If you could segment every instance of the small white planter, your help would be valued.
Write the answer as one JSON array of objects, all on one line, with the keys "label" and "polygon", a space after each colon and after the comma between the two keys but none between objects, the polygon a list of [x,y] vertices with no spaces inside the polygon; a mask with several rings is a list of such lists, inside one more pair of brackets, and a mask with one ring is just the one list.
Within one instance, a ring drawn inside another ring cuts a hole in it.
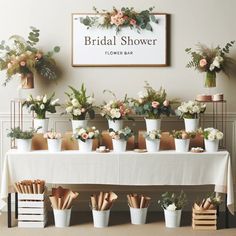
[{"label": "small white planter", "polygon": [[182,210],[177,210],[173,211],[164,209],[165,223],[166,227],[169,228],[173,228],[180,227],[181,216]]},{"label": "small white planter", "polygon": [[93,219],[94,227],[98,228],[102,228],[107,227],[109,223],[110,209],[108,210],[102,211],[92,210]]},{"label": "small white planter", "polygon": [[206,152],[217,152],[218,150],[219,144],[219,140],[215,140],[211,141],[206,139],[204,139],[205,147]]},{"label": "small white planter", "polygon": [[61,146],[62,140],[60,139],[47,139],[48,147],[48,151],[51,152],[60,152],[61,150]]},{"label": "small white planter", "polygon": [[160,130],[161,126],[161,119],[145,119],[146,125],[146,131],[149,132],[155,130]]},{"label": "small white planter", "polygon": [[72,132],[75,133],[77,128],[87,128],[88,120],[71,120],[72,126]]},{"label": "small white planter", "polygon": [[29,152],[31,151],[32,143],[32,139],[16,139],[17,150],[20,152]]},{"label": "small white planter", "polygon": [[188,152],[189,150],[190,139],[175,139],[175,148],[176,152]]},{"label": "small white planter", "polygon": [[147,211],[148,208],[134,208],[130,207],[130,211],[131,223],[137,225],[144,224],[146,223]]},{"label": "small white planter", "polygon": [[160,139],[151,140],[146,138],[146,148],[148,152],[158,152],[160,147]]},{"label": "small white planter", "polygon": [[185,127],[185,131],[188,132],[196,132],[199,126],[199,119],[190,119],[184,118]]},{"label": "small white planter", "polygon": [[53,209],[55,225],[57,227],[63,228],[64,227],[69,227],[70,223],[71,213],[71,209],[66,209],[62,210],[58,209]]},{"label": "small white planter", "polygon": [[78,143],[80,152],[92,152],[93,143],[93,139],[88,139],[84,142],[78,139]]},{"label": "small white planter", "polygon": [[126,151],[127,141],[119,139],[119,140],[112,139],[113,149],[113,151],[118,153],[120,152],[124,152]]},{"label": "small white planter", "polygon": [[123,120],[113,120],[115,121],[111,120],[108,120],[108,123],[109,129],[114,129],[112,130],[117,131],[123,129],[123,122],[124,124]]},{"label": "small white planter", "polygon": [[49,119],[48,118],[46,119],[39,119],[35,118],[34,121],[34,129],[36,129],[40,127],[42,127],[36,132],[39,133],[46,133],[48,130]]}]

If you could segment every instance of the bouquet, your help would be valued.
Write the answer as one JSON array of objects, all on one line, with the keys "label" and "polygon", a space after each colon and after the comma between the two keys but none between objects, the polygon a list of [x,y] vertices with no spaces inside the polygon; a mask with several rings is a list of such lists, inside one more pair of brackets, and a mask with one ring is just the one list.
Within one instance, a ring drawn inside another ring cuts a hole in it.
[{"label": "bouquet", "polygon": [[180,113],[179,117],[180,116],[182,118],[186,118],[190,119],[199,118],[199,114],[202,113],[204,113],[206,109],[206,104],[200,103],[196,101],[190,101],[186,102],[183,102],[177,109],[177,113]]},{"label": "bouquet", "polygon": [[71,93],[66,93],[66,96],[67,94],[69,100],[67,101],[66,106],[65,112],[62,114],[69,114],[71,115],[73,120],[85,120],[87,112],[91,120],[92,119],[95,117],[94,105],[93,107],[94,99],[94,97],[92,96],[88,96],[86,93],[86,89],[83,83],[79,91],[71,86],[68,87],[71,89]]},{"label": "bouquet", "polygon": [[[12,79],[15,74],[21,74],[23,79],[29,74],[35,74],[36,72],[44,78],[46,79],[53,80],[57,79],[59,75],[59,72],[56,66],[55,62],[52,57],[54,53],[58,53],[60,51],[60,47],[56,46],[53,50],[46,53],[42,51],[35,47],[39,41],[40,30],[39,30],[31,26],[31,30],[29,33],[28,40],[24,39],[23,37],[16,35],[11,36],[9,40],[10,40],[10,44],[8,46],[4,40],[0,42],[0,70],[6,70],[7,79],[5,81],[3,85],[5,85]],[[24,87],[24,82],[26,81],[22,81],[22,87]]]},{"label": "bouquet", "polygon": [[7,137],[8,137],[16,139],[32,139],[35,133],[37,133],[37,132],[39,128],[38,129],[34,129],[32,128],[28,130],[24,131],[19,127],[15,127],[17,128],[12,128],[10,132],[8,133]]},{"label": "bouquet", "polygon": [[94,139],[98,138],[100,134],[99,132],[100,131],[95,128],[97,127],[87,127],[89,128],[84,129],[86,128],[78,128],[76,132],[73,136],[75,138],[80,140],[84,142],[89,139]]},{"label": "bouquet", "polygon": [[120,140],[124,140],[126,141],[131,137],[133,136],[133,131],[128,127],[124,127],[126,128],[116,131],[112,130],[114,129],[109,129],[109,135],[110,135],[112,139],[118,140],[122,139]]},{"label": "bouquet", "polygon": [[230,51],[230,47],[232,47],[235,42],[236,41],[232,41],[228,43],[227,43],[225,47],[221,49],[220,45],[215,48],[210,48],[200,43],[197,46],[197,50],[196,52],[191,49],[192,48],[188,48],[185,50],[191,57],[191,61],[187,64],[187,68],[194,68],[201,72],[206,72],[205,87],[216,87],[216,73],[221,72],[225,73],[228,77],[233,76],[233,78],[236,74],[236,61],[227,55]]},{"label": "bouquet", "polygon": [[44,138],[47,139],[61,139],[62,136],[61,133],[56,132],[54,131],[50,131],[52,132],[48,132],[44,134]]},{"label": "bouquet", "polygon": [[200,130],[199,132],[203,134],[205,140],[206,139],[210,141],[219,140],[223,139],[223,135],[224,136],[222,132],[217,129],[211,128],[206,128],[202,131]]},{"label": "bouquet", "polygon": [[42,96],[38,96],[35,98],[34,99],[32,95],[29,96],[25,102],[23,102],[23,106],[25,106],[28,108],[29,112],[32,111],[34,111],[38,119],[46,119],[46,112],[55,113],[56,113],[56,107],[61,105],[58,103],[59,99],[58,98],[54,100],[53,99],[55,95],[55,93],[54,93],[49,97],[47,97],[47,95]]},{"label": "bouquet", "polygon": [[146,118],[151,119],[156,119],[160,118],[161,115],[165,115],[168,116],[173,113],[173,112],[170,105],[170,101],[168,100],[167,99],[167,95],[166,91],[162,88],[161,87],[158,91],[154,90],[146,81],[145,92],[139,92],[139,99],[137,100],[133,100],[134,104],[134,109],[137,115],[144,115]]},{"label": "bouquet", "polygon": [[196,137],[196,133],[194,132],[187,132],[183,130],[179,130],[179,131],[174,130],[171,132],[171,136],[176,139],[182,139],[186,140],[187,139],[194,138]]},{"label": "bouquet", "polygon": [[162,138],[161,137],[161,131],[159,130],[151,130],[153,131],[146,132],[144,135],[145,138],[149,140],[154,140]]}]

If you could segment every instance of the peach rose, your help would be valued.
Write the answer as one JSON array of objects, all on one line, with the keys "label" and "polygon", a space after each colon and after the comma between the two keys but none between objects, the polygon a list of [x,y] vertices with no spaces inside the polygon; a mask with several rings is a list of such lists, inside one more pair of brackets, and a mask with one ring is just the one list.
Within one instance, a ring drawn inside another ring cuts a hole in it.
[{"label": "peach rose", "polygon": [[201,59],[199,63],[200,67],[203,67],[207,65],[207,63],[206,59]]},{"label": "peach rose", "polygon": [[182,139],[187,139],[188,138],[188,134],[185,132],[183,132],[182,135]]},{"label": "peach rose", "polygon": [[83,133],[81,136],[84,140],[88,139],[88,134],[87,133]]},{"label": "peach rose", "polygon": [[130,20],[130,24],[134,26],[135,24],[136,26],[136,20],[132,19]]},{"label": "peach rose", "polygon": [[157,108],[159,106],[159,102],[155,101],[152,102],[152,107],[155,108]]},{"label": "peach rose", "polygon": [[122,18],[123,16],[123,12],[121,11],[120,10],[117,14],[118,17]]},{"label": "peach rose", "polygon": [[163,103],[164,106],[167,107],[169,106],[170,102],[167,100],[166,99]]},{"label": "peach rose", "polygon": [[20,64],[20,66],[24,67],[26,64],[26,62],[25,61],[21,61]]},{"label": "peach rose", "polygon": [[82,108],[81,111],[83,113],[86,111],[85,108]]}]

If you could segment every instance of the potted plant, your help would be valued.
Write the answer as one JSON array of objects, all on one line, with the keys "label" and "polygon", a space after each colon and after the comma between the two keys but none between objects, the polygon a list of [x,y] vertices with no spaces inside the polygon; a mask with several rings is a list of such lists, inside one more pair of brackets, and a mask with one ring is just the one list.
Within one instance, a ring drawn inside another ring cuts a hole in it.
[{"label": "potted plant", "polygon": [[175,141],[175,148],[176,152],[188,152],[189,150],[190,139],[195,137],[196,135],[196,133],[194,132],[187,132],[184,130],[178,130],[180,131],[173,130],[171,134]]},{"label": "potted plant", "polygon": [[54,53],[58,53],[60,51],[60,47],[56,46],[53,50],[46,53],[35,47],[39,41],[40,30],[39,30],[34,27],[30,27],[31,31],[29,32],[28,39],[24,39],[23,37],[16,35],[11,36],[9,40],[10,42],[8,46],[4,40],[1,41],[0,46],[0,54],[2,55],[0,58],[0,70],[6,70],[6,75],[7,77],[3,85],[5,85],[15,77],[13,76],[17,74],[21,75],[21,87],[25,89],[34,88],[34,74],[37,73],[43,78],[50,80],[55,80],[59,77],[59,72],[57,68],[54,60],[52,57]]},{"label": "potted plant", "polygon": [[185,128],[186,131],[189,132],[196,132],[198,128],[199,124],[199,116],[200,114],[205,112],[206,108],[206,104],[197,102],[198,101],[190,101],[186,102],[183,102],[177,109],[177,114],[178,114],[180,118],[184,118]]},{"label": "potted plant", "polygon": [[167,192],[161,195],[162,199],[158,201],[158,202],[163,209],[164,209],[165,223],[166,227],[168,228],[172,228],[179,227],[180,225],[182,209],[186,203],[186,195],[182,190],[178,196],[176,193],[173,193]]},{"label": "potted plant", "polygon": [[86,93],[86,89],[84,85],[85,84],[82,84],[80,90],[78,90],[71,86],[69,86],[71,93],[66,93],[67,97],[68,95],[68,100],[66,104],[65,112],[62,114],[68,114],[72,116],[72,127],[73,133],[75,133],[77,128],[81,127],[85,128],[87,127],[87,123],[86,116],[88,114],[90,119],[94,119],[95,115],[94,107],[93,105],[94,101],[94,97],[92,96],[88,96]]},{"label": "potted plant", "polygon": [[146,148],[148,152],[155,152],[159,151],[160,145],[161,131],[159,130],[151,130],[153,131],[146,132],[144,135],[146,143]]},{"label": "potted plant", "polygon": [[[56,113],[56,107],[61,105],[58,103],[59,99],[57,99],[53,100],[55,95],[55,93],[54,93],[49,97],[47,97],[47,95],[42,96],[38,96],[35,98],[31,95],[28,97],[26,101],[24,101],[23,106],[25,106],[28,108],[29,112],[33,111],[35,115],[34,122],[34,128],[37,129],[38,129],[38,133],[44,133],[48,131],[48,126],[49,120],[50,119],[46,118],[46,112],[52,113]],[[41,127],[39,130],[38,127]]]},{"label": "potted plant", "polygon": [[48,132],[44,134],[44,138],[46,138],[47,139],[48,149],[49,152],[57,152],[61,151],[61,142],[62,144],[61,136],[62,138],[61,133],[56,132],[54,131],[50,131],[52,132]]},{"label": "potted plant", "polygon": [[132,110],[130,106],[129,105],[129,100],[126,95],[124,98],[125,99],[117,99],[115,94],[110,91],[106,90],[104,90],[104,94],[105,92],[109,92],[113,96],[113,100],[112,100],[108,102],[104,102],[104,104],[100,106],[101,113],[100,111],[101,116],[106,118],[108,121],[109,130],[110,129],[112,129],[116,131],[119,130],[123,129],[123,120],[126,119],[133,119],[129,116],[132,114]]},{"label": "potted plant", "polygon": [[133,136],[133,131],[128,127],[124,127],[126,128],[116,131],[112,129],[109,129],[109,135],[110,135],[112,139],[113,149],[114,152],[124,152],[126,151],[127,141],[129,138]]},{"label": "potted plant", "polygon": [[74,132],[73,137],[77,139],[78,140],[79,150],[82,152],[91,152],[92,150],[93,143],[93,139],[94,139],[98,138],[100,134],[99,132],[100,131],[95,128],[97,127],[89,127],[85,128],[81,127],[82,128],[77,128],[75,134]]},{"label": "potted plant", "polygon": [[219,147],[219,141],[223,139],[223,133],[217,129],[211,128],[205,128],[202,132],[204,139],[205,148],[206,152],[217,152]]},{"label": "potted plant", "polygon": [[18,127],[15,128],[12,128],[10,132],[9,132],[7,136],[16,140],[17,150],[21,152],[27,152],[31,151],[32,141],[32,139],[34,135],[37,131],[38,130],[32,129],[24,131]]},{"label": "potted plant", "polygon": [[161,126],[161,116],[164,115],[168,116],[173,113],[172,108],[171,110],[170,102],[167,98],[167,94],[165,90],[162,87],[158,90],[153,89],[146,81],[145,89],[144,93],[143,91],[139,92],[139,99],[135,100],[133,100],[134,104],[134,109],[137,115],[144,115],[145,117],[147,132],[154,130],[160,130]]}]

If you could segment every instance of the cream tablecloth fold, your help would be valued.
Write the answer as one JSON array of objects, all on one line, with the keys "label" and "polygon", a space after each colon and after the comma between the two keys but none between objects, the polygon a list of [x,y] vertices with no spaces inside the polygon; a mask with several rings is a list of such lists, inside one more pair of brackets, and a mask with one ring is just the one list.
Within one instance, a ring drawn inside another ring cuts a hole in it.
[{"label": "cream tablecloth fold", "polygon": [[[14,182],[26,179],[44,179],[47,183],[56,184],[98,184],[121,185],[203,185],[215,185],[215,192],[223,193],[227,193],[227,205],[230,212],[234,214],[234,198],[233,183],[230,156],[227,151],[222,151],[214,153],[177,153],[174,151],[163,151],[156,153],[143,153],[127,152],[118,154],[113,152],[102,154],[94,152],[90,153],[81,153],[78,151],[65,151],[57,153],[49,153],[46,151],[35,151],[27,153],[20,153],[14,150],[10,150],[6,155],[3,169],[1,185],[1,200],[5,199],[8,195],[9,189]],[[4,206],[0,202],[0,207]]]}]

